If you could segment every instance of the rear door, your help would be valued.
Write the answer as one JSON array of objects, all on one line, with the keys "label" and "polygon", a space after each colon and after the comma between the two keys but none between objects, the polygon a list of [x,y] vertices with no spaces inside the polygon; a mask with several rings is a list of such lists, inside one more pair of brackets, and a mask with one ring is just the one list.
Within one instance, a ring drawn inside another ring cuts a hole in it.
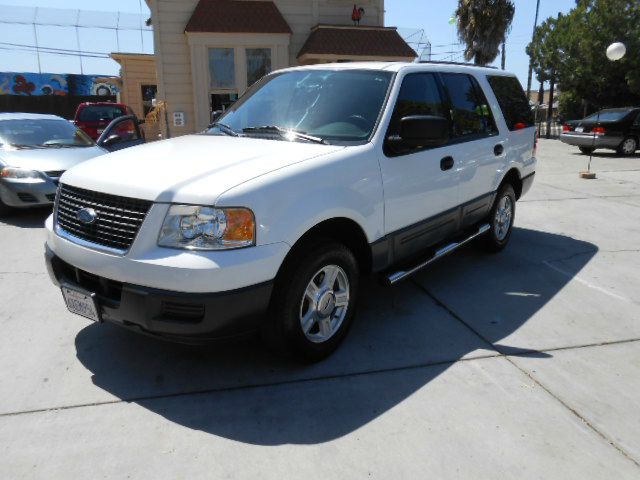
[{"label": "rear door", "polygon": [[456,230],[458,223],[457,208],[457,184],[455,170],[450,159],[449,147],[423,148],[407,148],[392,140],[399,137],[400,118],[412,115],[433,115],[448,118],[447,108],[437,73],[408,73],[403,79],[387,132],[384,147],[384,154],[380,161],[385,200],[385,231],[392,239],[396,260],[409,256],[447,237]]},{"label": "rear door", "polygon": [[461,205],[461,228],[467,227],[478,222],[488,214],[493,200],[493,193],[497,173],[506,162],[505,138],[499,134],[490,106],[477,80],[471,75],[464,73],[447,73],[440,74],[449,102],[450,115],[452,119],[452,134],[448,151],[454,159],[456,172],[459,183],[457,204]]}]

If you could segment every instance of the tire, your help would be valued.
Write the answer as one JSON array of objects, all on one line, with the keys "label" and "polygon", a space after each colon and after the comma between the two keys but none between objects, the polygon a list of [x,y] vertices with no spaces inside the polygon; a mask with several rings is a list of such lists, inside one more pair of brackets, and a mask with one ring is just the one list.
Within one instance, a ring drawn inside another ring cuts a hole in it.
[{"label": "tire", "polygon": [[595,151],[595,148],[591,147],[579,147],[579,149],[582,154],[589,155]]},{"label": "tire", "polygon": [[618,155],[624,156],[628,156],[633,155],[638,148],[638,142],[636,138],[629,136],[624,139],[617,149]]},{"label": "tire", "polygon": [[[317,362],[327,357],[336,350],[346,335],[355,315],[359,278],[358,262],[352,252],[343,245],[331,240],[325,240],[311,244],[287,260],[276,280],[268,317],[262,330],[262,337],[269,348],[278,354],[304,362]],[[328,275],[332,275],[334,282],[329,284]],[[306,320],[304,330],[302,324]]]},{"label": "tire", "polygon": [[516,204],[516,199],[514,190],[511,184],[503,184],[498,192],[490,213],[488,222],[491,228],[485,236],[485,249],[491,253],[496,253],[504,249],[508,244],[512,231],[515,218]]}]

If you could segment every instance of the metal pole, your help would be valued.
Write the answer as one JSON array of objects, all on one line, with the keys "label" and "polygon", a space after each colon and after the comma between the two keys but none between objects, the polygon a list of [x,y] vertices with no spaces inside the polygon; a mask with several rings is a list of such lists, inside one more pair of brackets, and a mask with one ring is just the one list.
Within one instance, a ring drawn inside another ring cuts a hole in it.
[{"label": "metal pole", "polygon": [[[529,98],[531,89],[532,77],[532,61],[530,57],[528,74],[527,91],[527,98]],[[539,12],[540,0],[537,0],[535,17],[533,30],[532,37],[532,43],[535,36],[535,32],[537,27],[538,17]]]},{"label": "metal pole", "polygon": [[37,17],[38,7],[35,7],[34,14],[33,28],[34,34],[36,52],[37,56],[38,70],[39,73],[42,73],[41,69],[40,54],[38,42],[37,29],[36,25],[37,21]]},{"label": "metal pole", "polygon": [[115,33],[116,33],[116,37],[117,51],[120,52],[119,39],[119,27],[120,11],[118,11],[117,14],[117,19]]},{"label": "metal pole", "polygon": [[139,0],[140,23],[140,27],[141,45],[141,52],[144,53],[144,41],[143,28],[143,24],[142,17],[143,19],[142,12],[142,0]]},{"label": "metal pole", "polygon": [[80,52],[79,56],[80,68],[81,74],[84,74],[83,69],[83,60],[81,52],[80,41],[79,30],[79,26],[80,10],[77,11],[75,30],[76,30],[77,47],[79,54]]}]

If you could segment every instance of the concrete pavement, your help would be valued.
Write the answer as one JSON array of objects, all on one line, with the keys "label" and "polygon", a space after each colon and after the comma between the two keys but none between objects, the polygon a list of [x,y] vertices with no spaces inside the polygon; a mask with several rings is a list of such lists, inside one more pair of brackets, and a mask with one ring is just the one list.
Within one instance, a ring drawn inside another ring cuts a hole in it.
[{"label": "concrete pavement", "polygon": [[640,248],[640,156],[622,159],[606,153],[594,157],[595,181],[579,180],[577,172],[586,167],[586,158],[559,141],[540,141],[537,179],[531,192],[518,203],[512,244],[503,253],[490,257],[472,245],[397,287],[386,289],[366,279],[357,320],[342,349],[323,363],[311,366],[292,365],[272,357],[254,342],[211,348],[192,348],[163,343],[106,325],[94,325],[67,312],[59,292],[49,284],[42,261],[44,211],[15,215],[0,224],[0,292],[0,323],[4,334],[0,339],[0,478],[417,478],[628,479],[640,477]]}]

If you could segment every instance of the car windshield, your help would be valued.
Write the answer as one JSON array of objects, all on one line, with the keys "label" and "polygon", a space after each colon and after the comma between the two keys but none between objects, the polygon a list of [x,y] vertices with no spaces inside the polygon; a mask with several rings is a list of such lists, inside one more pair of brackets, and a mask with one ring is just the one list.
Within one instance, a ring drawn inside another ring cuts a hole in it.
[{"label": "car windshield", "polygon": [[119,106],[103,105],[94,105],[90,106],[86,106],[80,110],[77,121],[87,122],[110,121],[125,114]]},{"label": "car windshield", "polygon": [[[389,72],[358,70],[297,70],[266,77],[255,85],[217,120],[217,124],[206,133],[213,134],[274,135],[279,139],[299,140],[303,141],[318,140],[325,142],[360,142],[368,140],[375,126],[388,91],[392,76]],[[282,135],[283,130],[291,130],[304,134],[309,137]]]},{"label": "car windshield", "polygon": [[621,120],[629,114],[628,110],[619,111],[621,110],[604,110],[597,113],[593,114],[589,116],[584,119],[586,121],[617,121]]},{"label": "car windshield", "polygon": [[18,148],[51,148],[74,147],[90,147],[96,144],[84,132],[66,120],[60,119],[14,119],[0,121],[0,144]]}]

